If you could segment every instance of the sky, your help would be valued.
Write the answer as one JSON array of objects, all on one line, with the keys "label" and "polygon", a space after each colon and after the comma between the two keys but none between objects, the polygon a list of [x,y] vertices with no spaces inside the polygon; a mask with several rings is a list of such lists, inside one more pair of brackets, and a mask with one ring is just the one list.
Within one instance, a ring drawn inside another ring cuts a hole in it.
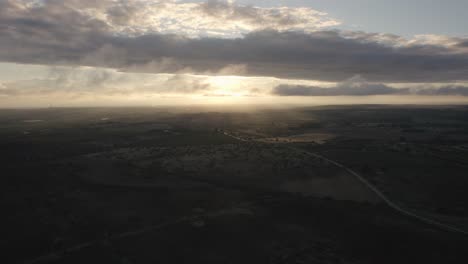
[{"label": "sky", "polygon": [[117,0],[1,0],[0,5],[0,107],[95,106],[106,106],[192,104],[302,104],[306,105],[327,104],[379,103],[400,104],[459,104],[468,102],[468,27],[468,17],[462,13],[468,9],[468,1],[416,0],[412,1],[354,0],[229,1]]}]

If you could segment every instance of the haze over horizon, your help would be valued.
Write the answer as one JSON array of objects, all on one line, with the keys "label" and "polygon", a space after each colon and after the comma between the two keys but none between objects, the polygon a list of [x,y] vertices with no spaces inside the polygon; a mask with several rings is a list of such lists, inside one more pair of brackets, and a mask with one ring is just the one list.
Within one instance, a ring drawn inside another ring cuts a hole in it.
[{"label": "haze over horizon", "polygon": [[310,105],[331,104],[464,104],[468,102],[468,33],[459,14],[467,4],[463,1],[431,1],[430,5],[422,1],[352,1],[239,1],[107,0],[100,1],[56,0],[5,0],[0,3],[0,107],[89,106],[146,106],[207,104],[211,105],[238,104]]}]

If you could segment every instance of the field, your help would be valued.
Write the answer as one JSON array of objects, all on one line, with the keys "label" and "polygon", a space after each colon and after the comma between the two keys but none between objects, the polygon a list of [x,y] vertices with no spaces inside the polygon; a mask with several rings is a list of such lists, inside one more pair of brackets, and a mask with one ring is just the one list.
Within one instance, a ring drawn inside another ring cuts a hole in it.
[{"label": "field", "polygon": [[4,211],[1,223],[2,263],[463,263],[467,261],[468,236],[416,220],[392,209],[377,195],[345,169],[315,155],[321,155],[356,172],[402,208],[461,230],[468,230],[468,121],[468,106],[391,106],[369,105],[365,106],[338,106],[224,111],[206,108],[58,108],[11,110],[0,110],[1,205]]}]

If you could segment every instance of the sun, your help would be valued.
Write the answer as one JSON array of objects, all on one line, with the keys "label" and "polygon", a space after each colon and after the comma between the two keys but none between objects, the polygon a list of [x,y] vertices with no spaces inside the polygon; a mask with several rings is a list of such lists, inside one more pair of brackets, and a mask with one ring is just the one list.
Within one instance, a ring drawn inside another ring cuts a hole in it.
[{"label": "sun", "polygon": [[213,87],[213,91],[211,92],[215,95],[230,96],[236,97],[234,96],[243,96],[244,94],[243,87],[244,85],[243,78],[238,76],[214,76],[209,78],[207,82]]}]

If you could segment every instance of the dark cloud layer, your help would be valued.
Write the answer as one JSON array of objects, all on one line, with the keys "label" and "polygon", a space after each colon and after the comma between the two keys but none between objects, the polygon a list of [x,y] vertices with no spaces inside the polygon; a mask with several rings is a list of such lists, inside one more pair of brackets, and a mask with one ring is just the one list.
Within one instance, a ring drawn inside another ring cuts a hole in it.
[{"label": "dark cloud layer", "polygon": [[443,96],[468,96],[468,87],[451,85],[434,88],[395,88],[382,84],[360,83],[355,83],[351,84],[346,82],[345,83],[336,85],[336,86],[327,88],[314,86],[294,85],[280,85],[273,88],[271,92],[273,95],[282,96],[361,96],[384,95],[420,95]]},{"label": "dark cloud layer", "polygon": [[[194,72],[214,72],[228,65],[246,65],[246,75],[272,76],[286,78],[297,78],[336,81],[341,81],[358,74],[371,81],[387,82],[450,82],[458,80],[468,80],[468,52],[465,48],[467,41],[462,39],[455,45],[384,43],[374,35],[355,32],[321,31],[310,33],[267,30],[249,33],[242,38],[231,39],[221,38],[191,38],[152,32],[137,36],[118,33],[113,29],[114,25],[79,10],[77,5],[93,6],[95,1],[69,1],[47,0],[41,5],[22,5],[23,1],[3,0],[0,4],[0,61],[29,63],[85,65],[119,68],[123,70],[130,70],[137,65],[143,65],[168,58],[182,69],[190,69]],[[119,6],[124,9],[109,9],[109,14],[116,23],[124,23],[132,18],[133,11],[128,6]],[[255,20],[255,16],[240,11],[236,16]],[[172,67],[157,68],[162,72],[172,73],[179,70]],[[381,93],[391,93],[386,87],[378,86],[372,90]],[[219,5],[212,5],[209,10],[220,8]],[[316,93],[332,93],[317,89]],[[340,94],[339,90],[333,92]]]},{"label": "dark cloud layer", "polygon": [[417,93],[421,95],[453,95],[464,96],[468,96],[468,87],[464,86],[451,85],[447,86],[446,86],[435,89],[426,89],[418,90]]}]

